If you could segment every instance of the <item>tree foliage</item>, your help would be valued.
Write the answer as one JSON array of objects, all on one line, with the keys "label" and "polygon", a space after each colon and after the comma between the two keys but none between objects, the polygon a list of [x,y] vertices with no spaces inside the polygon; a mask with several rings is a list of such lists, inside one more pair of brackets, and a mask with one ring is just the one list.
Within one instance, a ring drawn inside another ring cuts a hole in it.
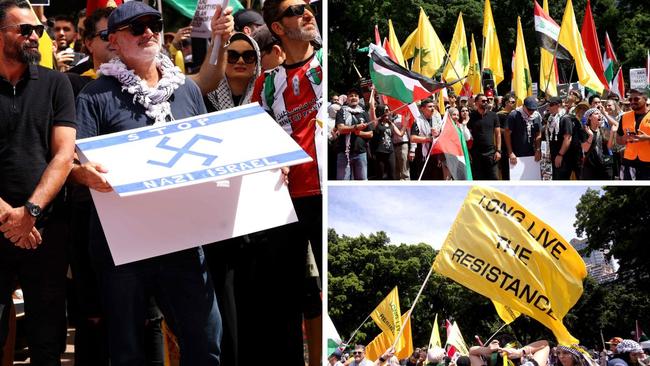
[{"label": "tree foliage", "polygon": [[590,189],[582,196],[578,205],[575,226],[578,235],[586,235],[589,247],[593,249],[601,249],[617,259],[620,266],[619,273],[621,277],[621,281],[637,283],[647,294],[650,289],[650,253],[647,249],[647,241],[650,235],[650,189],[646,187],[635,187],[609,186],[604,188],[602,192]]},{"label": "tree foliage", "polygon": [[[328,312],[343,339],[352,343],[368,344],[381,331],[372,320],[363,321],[394,287],[398,286],[402,314],[409,309],[437,254],[431,246],[425,243],[392,245],[385,231],[366,236],[352,237],[338,235],[334,229],[328,229]],[[640,293],[636,283],[612,283],[600,285],[590,278],[585,281],[583,296],[563,320],[569,329],[587,347],[601,346],[600,329],[606,337],[619,336],[628,337],[637,319],[650,330],[650,306],[647,296]],[[432,325],[436,312],[441,326],[445,318],[457,321],[468,345],[474,345],[473,336],[478,335],[484,341],[503,324],[488,299],[434,272],[415,308],[412,320],[414,347],[427,345],[432,329]],[[549,330],[533,319],[522,316],[504,330],[513,334],[523,344],[539,339],[555,340]],[[357,327],[361,328],[352,340],[348,339]],[[441,329],[441,337],[445,340],[445,331]]]},{"label": "tree foliage", "polygon": [[[353,65],[357,67],[363,77],[368,77],[368,55],[356,51],[374,41],[374,24],[378,25],[382,38],[388,36],[388,18],[392,20],[398,40],[402,43],[417,26],[419,7],[423,8],[444,45],[448,49],[459,13],[462,12],[468,37],[474,34],[480,56],[482,52],[483,0],[432,0],[428,1],[416,0],[360,0],[352,2],[341,0],[331,0],[329,4],[329,91],[346,93],[346,88],[358,83],[359,79]],[[629,78],[628,68],[644,67],[647,50],[650,46],[650,17],[645,0],[593,0],[591,2],[601,47],[604,48],[605,30],[609,35],[618,58],[624,68],[624,77]],[[510,69],[511,57],[516,41],[516,18],[521,16],[531,73],[534,80],[538,79],[540,54],[534,31],[533,6],[535,2],[528,0],[490,0],[501,50],[505,79],[498,87],[501,94],[510,90]],[[566,0],[549,0],[550,15],[560,24],[566,5]],[[587,0],[573,0],[577,24],[581,27]],[[572,63],[559,62],[560,80],[567,79],[572,75]],[[574,70],[572,80],[578,79]]]}]

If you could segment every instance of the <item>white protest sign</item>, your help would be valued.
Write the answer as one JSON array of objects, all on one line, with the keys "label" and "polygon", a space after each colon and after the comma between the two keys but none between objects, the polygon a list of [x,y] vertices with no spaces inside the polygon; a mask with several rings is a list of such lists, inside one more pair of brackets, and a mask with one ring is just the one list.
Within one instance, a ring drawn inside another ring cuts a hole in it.
[{"label": "white protest sign", "polygon": [[642,89],[647,87],[648,83],[647,76],[645,68],[638,68],[634,69],[630,69],[630,89]]},{"label": "white protest sign", "polygon": [[313,160],[298,145],[258,104],[254,103],[224,111],[189,118],[160,126],[152,126],[84,139],[77,141],[79,156],[90,161],[100,163],[107,168],[106,179],[120,196],[128,196],[208,182],[261,171],[304,163]]},{"label": "white protest sign", "polygon": [[218,5],[221,5],[221,9],[224,9],[228,3],[228,0],[198,0],[196,9],[191,24],[192,28],[191,37],[196,38],[202,38],[207,39],[211,38],[211,20]]},{"label": "white protest sign", "polygon": [[211,182],[185,187],[126,197],[119,197],[116,192],[103,193],[91,191],[110,250],[113,259],[116,265],[137,261],[283,225],[297,221],[296,215],[287,188],[279,171],[273,170],[233,178],[228,181]]},{"label": "white protest sign", "polygon": [[514,165],[510,162],[510,180],[541,180],[540,162],[535,160],[534,156],[527,157],[517,157],[517,164]]},{"label": "white protest sign", "polygon": [[530,95],[537,97],[539,92],[538,88],[538,84],[537,82],[533,82],[531,88],[532,90],[532,94]]}]

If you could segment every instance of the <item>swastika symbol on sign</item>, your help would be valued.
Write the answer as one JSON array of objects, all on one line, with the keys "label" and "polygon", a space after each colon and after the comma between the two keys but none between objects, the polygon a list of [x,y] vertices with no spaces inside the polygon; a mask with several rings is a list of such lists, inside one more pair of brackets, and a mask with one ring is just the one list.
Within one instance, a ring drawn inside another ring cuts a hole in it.
[{"label": "swastika symbol on sign", "polygon": [[169,162],[163,162],[150,160],[146,163],[158,165],[170,168],[175,165],[182,156],[187,154],[206,158],[202,165],[207,166],[211,165],[218,156],[190,150],[190,148],[200,140],[205,140],[217,143],[221,143],[222,139],[212,137],[203,135],[197,134],[183,146],[179,148],[167,144],[170,139],[169,137],[165,137],[158,143],[156,147],[177,152]]}]

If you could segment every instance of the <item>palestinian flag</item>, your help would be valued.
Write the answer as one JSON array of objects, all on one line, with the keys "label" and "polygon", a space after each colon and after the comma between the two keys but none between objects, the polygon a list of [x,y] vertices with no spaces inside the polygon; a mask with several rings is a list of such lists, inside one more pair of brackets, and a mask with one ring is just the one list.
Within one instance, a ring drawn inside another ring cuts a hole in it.
[{"label": "palestinian flag", "polygon": [[323,320],[323,331],[327,339],[327,355],[328,357],[337,350],[343,350],[345,346],[344,346],[340,336],[333,323],[330,317],[326,313]]},{"label": "palestinian flag", "polygon": [[618,95],[621,100],[625,98],[625,88],[622,70],[622,67],[621,67],[612,81],[610,88],[610,90]]},{"label": "palestinian flag", "polygon": [[370,75],[377,93],[392,97],[406,104],[412,103],[428,97],[442,88],[452,84],[439,82],[435,81],[420,74],[410,71],[391,60],[384,49],[373,44],[369,44],[369,55],[370,59],[369,64]]},{"label": "palestinian flag", "polygon": [[431,154],[444,154],[447,167],[454,180],[472,180],[471,168],[469,158],[468,149],[461,130],[454,123],[448,113],[444,113],[443,124],[440,134],[432,144]]},{"label": "palestinian flag", "polygon": [[603,55],[603,59],[604,73],[605,77],[611,88],[611,84],[614,77],[614,62],[617,62],[615,54],[609,37],[606,31],[605,42],[605,52]]},{"label": "palestinian flag", "polygon": [[549,14],[545,12],[541,6],[535,1],[534,13],[535,29],[538,42],[540,47],[545,49],[553,54],[557,48],[556,58],[568,60],[572,60],[570,53],[562,46],[558,44],[558,38],[560,30],[560,26],[551,18]]}]

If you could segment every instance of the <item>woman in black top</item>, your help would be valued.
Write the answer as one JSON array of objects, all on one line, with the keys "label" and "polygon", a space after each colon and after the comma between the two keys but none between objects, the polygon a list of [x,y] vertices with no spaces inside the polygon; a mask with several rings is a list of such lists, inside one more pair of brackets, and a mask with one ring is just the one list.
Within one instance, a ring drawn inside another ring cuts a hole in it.
[{"label": "woman in black top", "polygon": [[583,115],[587,122],[584,128],[584,132],[581,145],[584,156],[581,180],[613,180],[613,168],[612,163],[613,159],[611,151],[612,136],[612,132],[607,133],[602,126],[603,117],[600,111],[595,108],[591,108]]}]

